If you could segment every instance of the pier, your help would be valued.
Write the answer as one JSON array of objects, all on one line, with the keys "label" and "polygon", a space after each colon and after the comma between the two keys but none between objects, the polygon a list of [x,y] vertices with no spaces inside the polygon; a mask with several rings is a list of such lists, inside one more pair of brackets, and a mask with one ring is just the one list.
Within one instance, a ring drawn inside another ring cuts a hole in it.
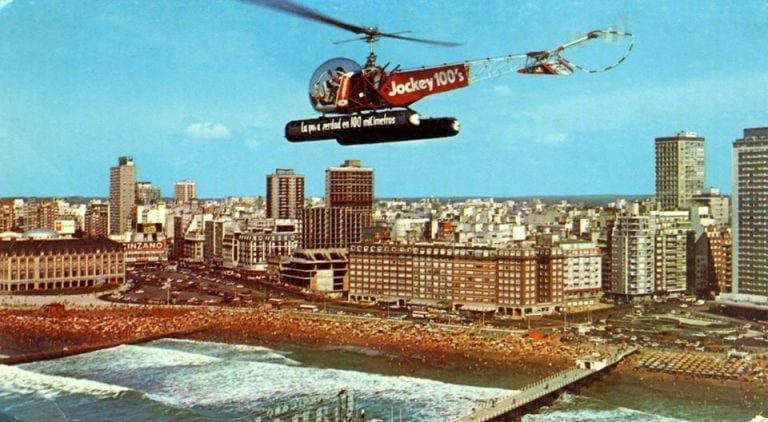
[{"label": "pier", "polygon": [[579,359],[577,367],[568,369],[532,383],[524,387],[516,394],[486,403],[484,406],[473,409],[467,414],[461,416],[454,421],[458,422],[469,422],[499,420],[508,420],[519,421],[525,414],[533,413],[542,406],[552,402],[565,390],[577,386],[584,385],[605,373],[626,357],[638,351],[637,347],[626,348],[599,359],[589,358]]}]

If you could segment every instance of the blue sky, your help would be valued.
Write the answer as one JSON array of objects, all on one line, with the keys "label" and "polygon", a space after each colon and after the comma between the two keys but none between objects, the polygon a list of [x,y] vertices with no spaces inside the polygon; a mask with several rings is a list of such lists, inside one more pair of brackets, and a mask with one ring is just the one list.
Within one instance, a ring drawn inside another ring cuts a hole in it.
[{"label": "blue sky", "polygon": [[731,145],[745,127],[768,126],[768,3],[764,1],[483,1],[302,1],[307,6],[352,23],[391,31],[412,30],[411,36],[462,42],[461,47],[443,48],[385,39],[376,44],[380,62],[407,68],[551,48],[589,30],[619,26],[636,35],[634,52],[624,64],[609,73],[548,77],[510,74],[422,100],[412,106],[425,117],[454,116],[462,123],[461,133],[454,138],[344,148],[333,141],[293,144],[282,138],[286,121],[316,117],[306,98],[309,77],[318,65],[331,57],[349,57],[361,62],[368,53],[365,43],[331,44],[352,35],[341,30],[233,0],[146,1],[0,0],[0,146],[0,197],[29,196],[108,195],[108,171],[122,154],[133,156],[140,180],[149,180],[171,196],[174,181],[195,180],[200,197],[264,195],[266,175],[278,168],[292,168],[306,177],[307,195],[323,195],[324,169],[354,158],[375,169],[377,197],[560,195],[564,194],[654,194],[653,139],[687,129],[706,138],[706,184],[730,193]]}]

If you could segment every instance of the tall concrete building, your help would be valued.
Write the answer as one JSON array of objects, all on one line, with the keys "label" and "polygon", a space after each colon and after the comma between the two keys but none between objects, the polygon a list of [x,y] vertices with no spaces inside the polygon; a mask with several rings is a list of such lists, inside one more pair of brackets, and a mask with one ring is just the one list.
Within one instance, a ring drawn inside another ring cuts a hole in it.
[{"label": "tall concrete building", "polygon": [[55,201],[45,201],[31,200],[24,203],[23,212],[23,227],[25,230],[29,230],[41,228],[55,229],[55,223],[58,212],[58,207]]},{"label": "tall concrete building", "polygon": [[16,219],[14,205],[14,201],[9,199],[0,200],[0,232],[10,231],[16,227]]},{"label": "tall concrete building", "polygon": [[136,171],[132,157],[122,156],[118,160],[118,166],[110,168],[110,192],[109,196],[110,228],[110,234],[122,234],[131,230],[132,225],[131,216],[135,200]]},{"label": "tall concrete building", "polygon": [[602,278],[601,270],[602,260],[602,255],[601,251],[594,242],[576,241],[563,241],[557,247],[563,255],[563,301],[570,307],[582,307],[597,304],[602,294],[602,288],[601,284]]},{"label": "tall concrete building", "polygon": [[347,160],[339,167],[335,167],[326,169],[326,179],[325,190],[326,206],[331,208],[342,207],[366,213],[370,216],[373,210],[374,192],[374,180],[373,169],[369,168],[362,168],[360,160]]},{"label": "tall concrete building", "polygon": [[693,247],[694,258],[693,279],[690,288],[695,294],[709,298],[722,293],[732,293],[732,244],[731,229],[712,225],[703,227],[701,235],[697,238]]},{"label": "tall concrete building", "polygon": [[159,187],[154,186],[148,181],[140,181],[136,183],[136,204],[141,205],[151,205],[159,203],[162,199],[161,195],[161,191]]},{"label": "tall concrete building", "polygon": [[709,213],[718,225],[722,226],[726,226],[730,225],[730,202],[729,197],[721,194],[718,188],[708,188],[701,193],[693,196],[693,200],[694,204],[705,206],[709,209]]},{"label": "tall concrete building", "polygon": [[177,203],[186,203],[191,201],[196,198],[196,186],[195,182],[186,180],[184,181],[180,181],[175,183],[174,188],[175,199]]},{"label": "tall concrete building", "polygon": [[370,217],[366,220],[362,217],[362,213],[342,207],[328,208],[314,207],[303,210],[302,221],[301,244],[303,249],[338,248],[345,248],[352,243],[361,242],[363,231],[366,226],[366,222],[370,222]]},{"label": "tall concrete building", "polygon": [[704,145],[705,139],[692,132],[680,132],[676,135],[671,137],[661,137],[655,139],[656,196],[663,210],[671,210],[688,209],[692,203],[692,197],[704,190],[705,169],[704,158]]},{"label": "tall concrete building", "polygon": [[109,203],[98,200],[93,200],[88,203],[85,218],[85,234],[90,237],[106,237],[110,235],[109,218],[110,213]]},{"label": "tall concrete building", "polygon": [[733,179],[732,193],[734,210],[732,223],[733,237],[732,273],[733,279],[733,292],[738,295],[747,296],[768,306],[768,127],[745,129],[743,139],[737,139],[733,145],[732,173]]},{"label": "tall concrete building", "polygon": [[654,291],[654,236],[649,217],[640,215],[635,211],[629,215],[623,215],[618,217],[612,230],[611,267],[611,294],[628,298],[638,296],[651,296]]},{"label": "tall concrete building", "polygon": [[[662,211],[650,213],[652,231],[654,238],[654,294],[675,296],[685,293],[688,289],[688,274],[689,246],[692,248],[693,234],[688,211]],[[692,252],[689,258],[694,258]]]},{"label": "tall concrete building", "polygon": [[359,160],[347,160],[341,166],[326,169],[325,192],[325,208],[306,208],[302,217],[302,248],[308,249],[319,248],[346,248],[352,243],[361,241],[364,229],[371,226],[373,209],[373,168],[362,168]]},{"label": "tall concrete building", "polygon": [[276,169],[274,174],[267,175],[266,182],[266,197],[267,195],[266,214],[267,218],[280,219],[299,219],[304,201],[304,175],[295,174],[292,169]]}]

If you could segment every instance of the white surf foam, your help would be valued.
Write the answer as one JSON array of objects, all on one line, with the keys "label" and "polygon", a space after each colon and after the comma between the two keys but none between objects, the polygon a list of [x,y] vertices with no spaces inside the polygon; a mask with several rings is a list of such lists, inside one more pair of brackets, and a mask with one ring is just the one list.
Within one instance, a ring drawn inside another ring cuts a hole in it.
[{"label": "white surf foam", "polygon": [[114,398],[132,390],[130,388],[83,379],[52,375],[41,374],[13,366],[0,365],[0,391],[4,394],[36,394],[49,399],[64,394],[81,394],[106,398]]},{"label": "white surf foam", "polygon": [[291,365],[300,365],[300,362],[295,361],[276,351],[267,347],[250,345],[221,343],[217,342],[201,341],[185,339],[169,339],[158,340],[150,343],[146,346],[162,348],[170,348],[175,350],[179,348],[214,357],[226,359],[237,359],[263,361],[276,361]]},{"label": "white surf foam", "polygon": [[84,376],[93,373],[116,371],[126,372],[140,369],[182,366],[201,366],[221,361],[214,357],[181,351],[133,345],[121,345],[116,347],[92,352],[87,354],[73,356],[65,358],[22,365],[22,367],[38,372],[51,373],[68,372],[74,368]]},{"label": "white surf foam", "polygon": [[610,409],[601,410],[593,409],[577,409],[557,411],[526,415],[523,419],[524,422],[547,422],[580,421],[584,422],[591,421],[599,422],[606,421],[639,422],[685,422],[684,420],[657,415],[626,408]]},{"label": "white surf foam", "polygon": [[325,349],[333,351],[337,350],[345,352],[350,352],[370,357],[382,356],[386,354],[378,350],[371,349],[369,348],[351,345],[332,345],[330,346],[326,346]]},{"label": "white surf foam", "polygon": [[354,371],[290,366],[272,363],[239,361],[223,365],[206,366],[194,372],[186,371],[175,373],[164,380],[164,385],[154,392],[146,392],[150,398],[180,408],[188,408],[198,406],[220,408],[235,405],[241,408],[255,409],[263,404],[292,398],[302,395],[308,397],[327,396],[343,389],[351,391],[358,401],[363,400],[380,403],[407,403],[414,413],[407,420],[440,420],[458,415],[490,399],[504,396],[515,392],[507,390],[450,384],[432,380],[409,377],[371,374]]},{"label": "white surf foam", "polygon": [[684,422],[684,420],[668,417],[633,409],[620,407],[616,408],[600,400],[585,396],[563,393],[552,406],[542,408],[539,413],[527,415],[522,420],[526,422],[559,422],[564,420],[595,421],[615,420],[637,422]]}]

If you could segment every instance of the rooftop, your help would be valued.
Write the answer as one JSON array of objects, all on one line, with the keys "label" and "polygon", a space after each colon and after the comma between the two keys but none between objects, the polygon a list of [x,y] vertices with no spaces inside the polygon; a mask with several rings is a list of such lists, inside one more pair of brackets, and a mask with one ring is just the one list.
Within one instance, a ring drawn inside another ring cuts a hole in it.
[{"label": "rooftop", "polygon": [[64,239],[58,239],[36,240],[32,239],[26,240],[6,240],[0,241],[0,253],[31,254],[37,255],[49,252],[54,252],[70,250],[93,250],[116,251],[120,251],[124,248],[120,243],[101,237],[102,238]]}]

